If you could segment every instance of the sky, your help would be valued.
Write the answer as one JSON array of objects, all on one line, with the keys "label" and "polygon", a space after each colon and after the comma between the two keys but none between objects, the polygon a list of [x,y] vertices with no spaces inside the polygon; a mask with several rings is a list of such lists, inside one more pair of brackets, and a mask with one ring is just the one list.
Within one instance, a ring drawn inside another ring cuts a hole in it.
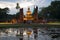
[{"label": "sky", "polygon": [[46,7],[50,5],[52,3],[50,2],[55,0],[0,0],[0,8],[3,8],[8,7],[10,10],[11,11],[7,14],[16,14],[17,12],[16,8],[16,4],[18,1],[20,8],[24,8],[24,14],[26,14],[27,9],[29,6],[32,12],[34,8],[34,6],[38,6],[39,8],[44,7]]}]

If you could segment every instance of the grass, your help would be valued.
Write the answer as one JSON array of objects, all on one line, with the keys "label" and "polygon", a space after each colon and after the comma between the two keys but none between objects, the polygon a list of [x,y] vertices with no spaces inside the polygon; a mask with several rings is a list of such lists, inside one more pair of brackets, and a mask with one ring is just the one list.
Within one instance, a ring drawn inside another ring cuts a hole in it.
[{"label": "grass", "polygon": [[36,24],[0,24],[0,28],[34,28],[39,27],[37,28],[42,27],[60,27],[60,22],[59,25],[54,23],[50,23],[44,24],[34,23]]},{"label": "grass", "polygon": [[46,24],[55,25],[60,25],[60,22],[50,22]]}]

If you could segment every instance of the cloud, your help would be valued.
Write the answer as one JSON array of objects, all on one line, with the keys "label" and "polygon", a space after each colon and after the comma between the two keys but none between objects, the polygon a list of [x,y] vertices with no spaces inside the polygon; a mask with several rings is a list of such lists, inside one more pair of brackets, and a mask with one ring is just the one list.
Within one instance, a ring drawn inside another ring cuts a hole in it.
[{"label": "cloud", "polygon": [[[16,2],[19,2],[21,7],[24,7],[36,5],[40,7],[46,6],[50,4],[51,0],[50,1],[48,0],[29,0],[27,3],[27,0],[23,1],[25,0],[17,0],[19,1],[15,0],[8,0],[10,1],[6,0],[1,0],[3,1],[0,0],[0,7],[2,8],[7,7],[12,8],[16,6]],[[8,2],[7,3],[7,1],[8,1]],[[14,1],[15,1],[15,2],[14,3]],[[47,3],[47,1],[48,1],[48,2]]]},{"label": "cloud", "polygon": [[[16,14],[17,10],[16,9],[16,2],[12,2],[0,1],[0,8],[3,8],[8,7],[10,9],[10,13],[8,14]],[[22,8],[26,8],[34,5],[32,2],[20,2],[22,3],[18,3],[20,4],[20,8]],[[24,9],[24,13],[25,11],[25,9]]]},{"label": "cloud", "polygon": [[7,7],[11,8],[15,7],[15,3],[9,2],[4,2],[0,1],[0,8],[3,8]]},{"label": "cloud", "polygon": [[15,2],[19,0],[0,0],[0,1],[11,2]]},{"label": "cloud", "polygon": [[[10,7],[8,8],[12,9],[10,8],[15,8],[16,6],[16,2],[4,2],[0,1],[0,8]],[[19,3],[21,8],[28,7],[29,6],[33,6],[35,4],[31,2],[21,2],[23,3]]]},{"label": "cloud", "polygon": [[22,8],[32,6],[35,4],[31,2],[24,2],[20,4],[21,9]]},{"label": "cloud", "polygon": [[22,0],[18,0],[20,1],[14,0],[0,0],[0,8],[5,8],[6,7],[10,8],[10,13],[8,14],[15,14],[17,12],[15,6],[16,8],[16,3],[19,2],[20,6],[20,8],[24,8],[24,13],[27,9],[27,7],[30,7],[32,11],[34,5],[37,5],[39,7],[45,7],[49,5],[50,5],[51,1],[52,0],[48,1],[50,0],[28,0],[30,1],[24,0],[26,1]]}]

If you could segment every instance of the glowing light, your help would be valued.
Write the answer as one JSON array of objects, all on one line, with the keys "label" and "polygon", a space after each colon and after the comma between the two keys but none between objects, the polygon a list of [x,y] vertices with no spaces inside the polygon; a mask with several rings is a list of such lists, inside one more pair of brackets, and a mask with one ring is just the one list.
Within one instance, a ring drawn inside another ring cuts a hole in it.
[{"label": "glowing light", "polygon": [[26,30],[25,32],[24,30],[23,35],[27,35]]},{"label": "glowing light", "polygon": [[32,32],[27,32],[28,35],[31,35]]},{"label": "glowing light", "polygon": [[12,32],[11,28],[8,32],[12,33],[10,32]]}]

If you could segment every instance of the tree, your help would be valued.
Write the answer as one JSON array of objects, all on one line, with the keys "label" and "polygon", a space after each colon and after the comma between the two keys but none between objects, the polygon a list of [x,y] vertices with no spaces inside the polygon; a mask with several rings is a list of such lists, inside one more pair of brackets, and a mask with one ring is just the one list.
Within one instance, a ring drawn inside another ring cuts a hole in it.
[{"label": "tree", "polygon": [[[47,7],[42,9],[42,11],[40,12],[42,16],[44,16],[46,18],[52,19],[56,19],[60,20],[60,1],[52,1],[50,6]],[[49,16],[49,17],[48,18],[48,16]]]},{"label": "tree", "polygon": [[9,8],[6,7],[6,8],[1,9],[0,7],[0,22],[5,21],[8,19],[8,14],[7,13],[9,12]]},{"label": "tree", "polygon": [[9,8],[7,7],[3,9],[5,13],[9,13]]}]

